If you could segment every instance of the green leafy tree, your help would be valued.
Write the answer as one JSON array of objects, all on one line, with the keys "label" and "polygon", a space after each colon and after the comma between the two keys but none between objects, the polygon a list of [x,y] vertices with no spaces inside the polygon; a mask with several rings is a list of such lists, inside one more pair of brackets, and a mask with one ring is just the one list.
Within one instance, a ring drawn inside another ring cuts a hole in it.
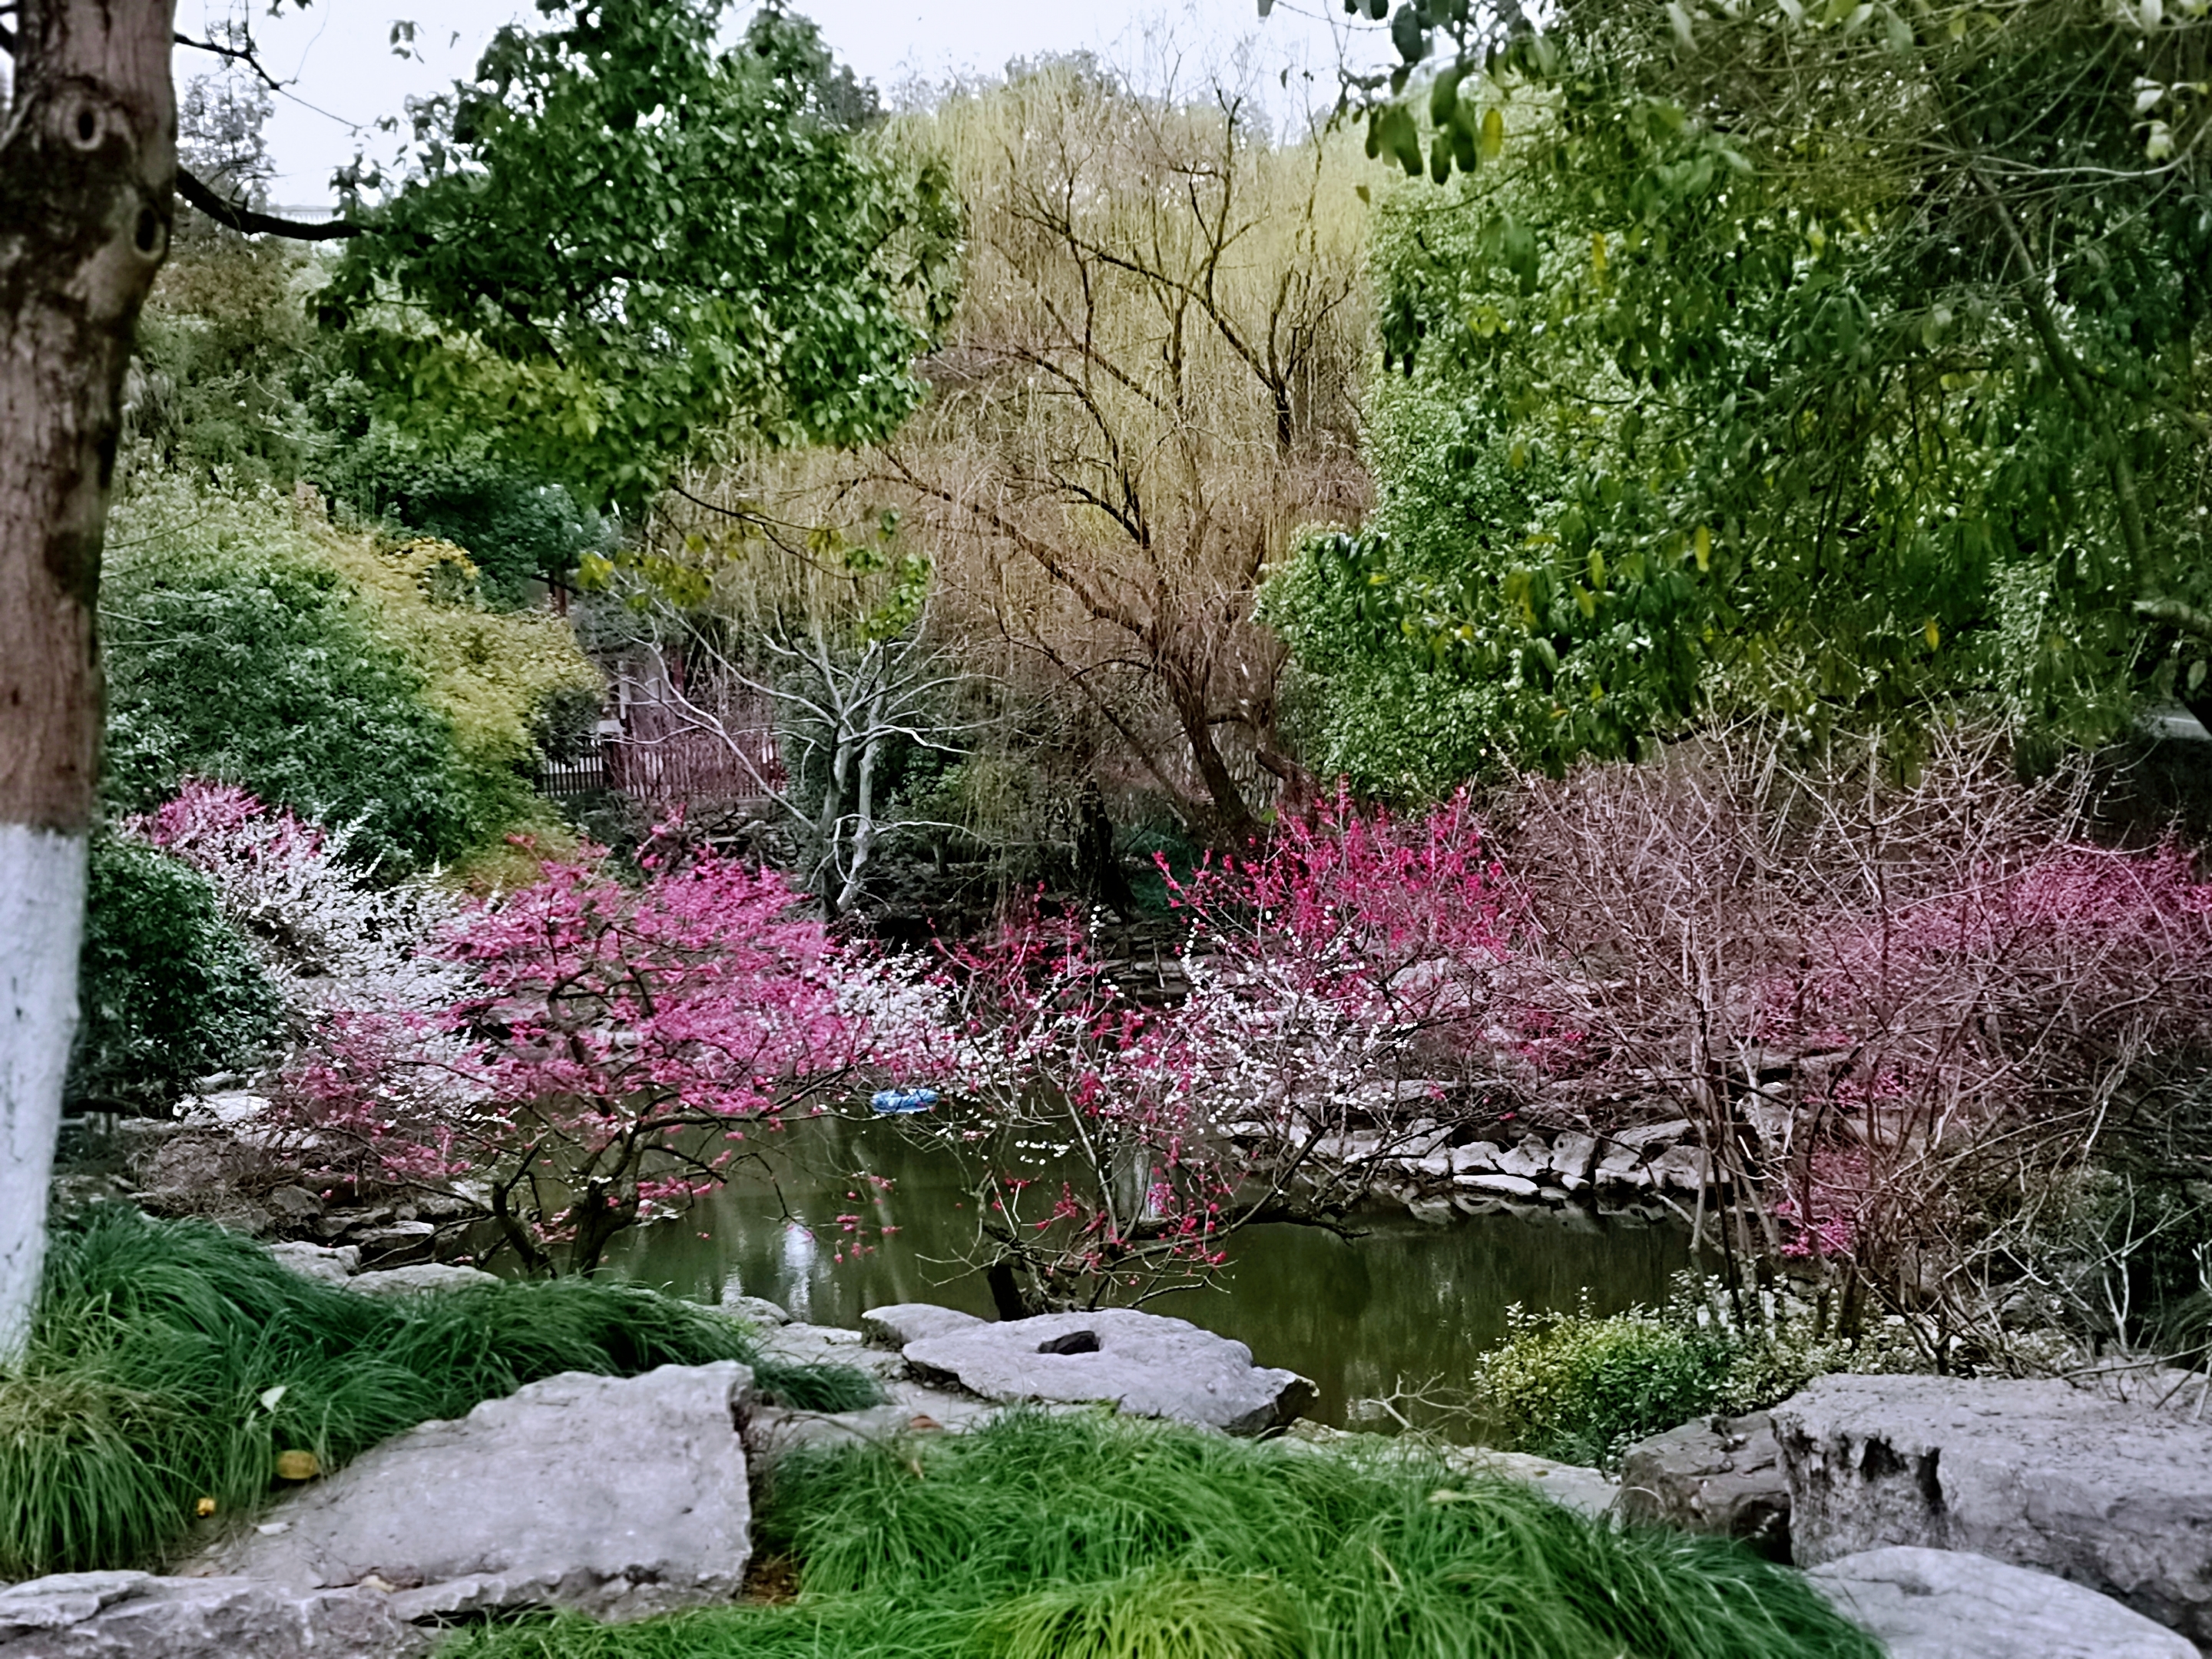
[{"label": "green leafy tree", "polygon": [[281,998],[246,939],[225,921],[211,884],[187,865],[138,840],[103,834],[94,837],[90,855],[87,921],[80,964],[81,1019],[68,1086],[73,1097],[141,1106],[160,1106],[194,1077],[238,1064],[275,1032],[282,1012]]},{"label": "green leafy tree", "polygon": [[[1398,191],[1376,245],[1384,358],[1409,374],[1376,395],[1381,535],[1313,544],[1278,603],[1340,688],[1419,671],[1439,703],[1484,689],[1505,744],[1524,759],[1627,752],[1719,707],[1778,709],[1809,734],[1838,724],[1908,731],[1931,700],[1965,698],[1997,708],[2035,742],[2101,742],[2121,730],[2142,696],[2203,688],[2208,599],[2205,476],[2212,399],[2200,371],[2212,313],[2212,224],[2203,157],[2212,27],[2201,3],[2110,9],[2085,0],[2014,0],[1995,5],[1709,7],[1638,3],[1563,6],[1549,30],[1443,4],[1403,7],[1391,24],[1407,61],[1370,108],[1370,151],[1445,188]],[[1317,606],[1357,589],[1363,629],[1327,624]]]},{"label": "green leafy tree", "polygon": [[678,5],[625,0],[572,9],[540,0],[562,22],[542,33],[502,29],[470,82],[418,112],[412,170],[349,245],[322,296],[322,313],[393,421],[434,436],[483,432],[495,458],[528,475],[574,484],[587,501],[641,506],[678,462],[719,436],[759,441],[856,441],[888,431],[916,405],[922,390],[910,367],[923,342],[954,221],[933,174],[896,174],[857,143],[847,124],[865,112],[849,76],[836,76],[812,25],[771,9],[757,15],[735,48],[716,46],[720,1]]}]

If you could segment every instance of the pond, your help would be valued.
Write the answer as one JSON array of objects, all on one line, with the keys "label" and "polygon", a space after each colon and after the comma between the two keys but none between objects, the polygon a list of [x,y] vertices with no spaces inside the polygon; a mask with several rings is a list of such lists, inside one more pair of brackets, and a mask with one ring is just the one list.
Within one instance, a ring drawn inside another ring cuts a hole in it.
[{"label": "pond", "polygon": [[[1356,1239],[1294,1224],[1255,1227],[1239,1237],[1217,1287],[1161,1297],[1146,1305],[1245,1342],[1260,1364],[1292,1368],[1316,1382],[1321,1396],[1311,1415],[1338,1426],[1384,1426],[1357,1404],[1431,1378],[1463,1381],[1477,1356],[1503,1338],[1508,1307],[1566,1310],[1584,1296],[1599,1313],[1664,1298],[1671,1275],[1689,1265],[1686,1229],[1574,1212],[1501,1213],[1428,1224],[1393,1206],[1355,1217]],[[928,1301],[990,1316],[993,1304],[981,1277],[957,1260],[973,1231],[953,1164],[889,1125],[822,1119],[786,1132],[773,1178],[744,1174],[680,1220],[632,1233],[610,1262],[618,1273],[708,1301],[731,1287],[778,1302],[801,1320],[852,1328],[869,1306]],[[894,1231],[866,1254],[848,1255],[837,1218],[859,1209]],[[852,1176],[863,1170],[891,1183],[869,1197]]]}]

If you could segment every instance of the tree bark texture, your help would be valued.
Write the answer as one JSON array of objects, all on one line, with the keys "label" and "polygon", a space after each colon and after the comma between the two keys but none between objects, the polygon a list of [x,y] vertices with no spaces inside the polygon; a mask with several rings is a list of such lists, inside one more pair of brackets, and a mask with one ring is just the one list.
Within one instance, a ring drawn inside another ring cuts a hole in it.
[{"label": "tree bark texture", "polygon": [[175,167],[175,112],[170,72],[173,0],[20,0],[12,100],[0,138],[0,1357],[21,1342],[43,1257],[46,1189],[76,1012],[75,977],[83,906],[85,848],[94,809],[102,706],[94,608],[120,424],[120,392],[140,307],[168,246]]}]

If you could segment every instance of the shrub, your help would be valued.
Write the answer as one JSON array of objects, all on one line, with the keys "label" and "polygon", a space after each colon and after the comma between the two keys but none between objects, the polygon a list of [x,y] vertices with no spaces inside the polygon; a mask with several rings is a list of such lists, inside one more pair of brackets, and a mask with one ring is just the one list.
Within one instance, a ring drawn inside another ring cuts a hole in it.
[{"label": "shrub", "polygon": [[564,619],[541,612],[494,614],[477,599],[477,568],[459,547],[427,541],[387,549],[370,537],[334,531],[273,496],[197,490],[169,478],[143,483],[118,507],[114,553],[103,596],[111,672],[109,795],[125,811],[145,811],[189,776],[219,779],[318,822],[351,826],[347,857],[379,866],[386,876],[433,861],[451,862],[546,814],[532,800],[533,720],[549,696],[596,696],[599,679]]},{"label": "shrub", "polygon": [[616,1628],[572,1617],[460,1635],[445,1659],[863,1659],[864,1655],[921,1659],[1492,1659],[1537,1655],[1560,1659],[1875,1659],[1875,1643],[1850,1627],[1800,1577],[1722,1542],[1652,1528],[1615,1532],[1516,1484],[1457,1478],[1426,1453],[1398,1449],[1364,1460],[1262,1444],[1097,1413],[1073,1417],[1009,1414],[972,1435],[793,1455],[776,1466],[760,1515],[761,1547],[794,1556],[801,1574],[795,1603],[702,1611]]},{"label": "shrub", "polygon": [[1853,1326],[1869,1302],[1921,1321],[1933,1354],[1963,1332],[1984,1349],[2008,1340],[1992,1318],[1989,1285],[2016,1275],[2069,1172],[2092,1158],[2164,1164],[2212,1046],[2212,885],[2197,878],[2192,848],[2107,848],[2088,841],[2092,779],[2081,767],[2022,785],[2008,746],[1987,728],[1929,726],[1917,772],[1889,775],[1867,750],[1806,752],[1771,726],[1712,732],[1649,767],[1589,767],[1523,793],[1508,855],[1525,896],[1527,918],[1508,993],[1583,1032],[1586,1097],[1625,1102],[1613,1118],[1665,1113],[1696,1121],[1722,1198],[1705,1212],[1735,1288],[1757,1258],[1795,1255],[1823,1279]]},{"label": "shrub", "polygon": [[251,1510],[268,1494],[278,1451],[307,1449],[328,1469],[422,1420],[463,1415],[477,1403],[563,1370],[629,1376],[659,1365],[734,1358],[754,1362],[761,1387],[796,1406],[837,1411],[874,1401],[874,1384],[858,1371],[763,1361],[745,1328],[710,1310],[613,1284],[503,1285],[413,1298],[377,1299],[295,1274],[252,1240],[199,1222],[155,1222],[128,1210],[103,1208],[53,1240],[27,1352],[13,1372],[0,1372],[0,1579],[155,1561],[185,1533],[199,1498],[212,1498],[223,1514]]},{"label": "shrub", "polygon": [[1256,1221],[1331,1222],[1364,1199],[1376,1168],[1433,1127],[1441,1082],[1467,1070],[1491,973],[1506,950],[1504,895],[1464,799],[1404,817],[1363,811],[1342,798],[1322,804],[1311,821],[1288,821],[1254,858],[1207,859],[1179,875],[1160,860],[1164,892],[1190,927],[1182,957],[1191,993],[1160,1008],[1143,1006],[1079,928],[1039,915],[1007,920],[994,935],[945,951],[945,978],[957,1011],[934,1058],[937,1085],[957,1103],[933,1121],[940,1146],[965,1167],[978,1232],[974,1255],[991,1275],[1002,1310],[1142,1301],[1168,1287],[1204,1283],[1221,1267],[1230,1236]]},{"label": "shrub", "polygon": [[187,776],[217,777],[313,818],[356,825],[354,855],[401,869],[454,856],[482,838],[449,724],[422,702],[423,676],[376,632],[352,591],[334,571],[249,554],[225,566],[183,567],[155,581],[122,581],[110,597],[107,787],[118,805],[141,811],[169,796]]},{"label": "shrub", "polygon": [[344,859],[351,830],[332,832],[283,809],[270,809],[242,789],[193,780],[150,814],[127,821],[128,831],[200,872],[230,923],[258,943],[285,993],[295,1002],[330,1007],[419,1007],[441,1005],[459,994],[459,975],[425,947],[434,933],[457,918],[459,901],[425,879],[371,884],[358,864]]},{"label": "shrub", "polygon": [[599,864],[548,864],[538,883],[465,915],[430,949],[469,975],[465,995],[431,1015],[371,1006],[332,1019],[289,1069],[277,1092],[283,1117],[311,1134],[322,1158],[358,1160],[355,1174],[415,1182],[469,1176],[482,1182],[505,1243],[532,1269],[551,1268],[557,1251],[576,1271],[590,1273],[615,1235],[651,1214],[674,1212],[720,1182],[739,1141],[796,1103],[854,1091],[860,1073],[898,1045],[933,1000],[854,946],[839,946],[780,874],[705,853],[678,866],[648,853],[641,886],[626,887]]},{"label": "shrub", "polygon": [[92,843],[79,985],[81,1017],[68,1088],[71,1098],[162,1104],[189,1079],[241,1063],[276,1030],[282,1000],[248,943],[225,918],[212,884],[185,863],[135,839],[101,834]]},{"label": "shrub", "polygon": [[1630,1443],[1734,1405],[1732,1384],[1745,1344],[1727,1331],[1673,1321],[1643,1309],[1601,1319],[1587,1313],[1532,1316],[1517,1307],[1509,1310],[1507,1340],[1480,1360],[1474,1383],[1474,1403],[1488,1439],[1498,1446],[1588,1465],[1613,1465]]},{"label": "shrub", "polygon": [[1634,1442],[1701,1417],[1759,1411],[1786,1399],[1818,1375],[1836,1371],[1896,1371],[1917,1367],[1910,1340],[1883,1328],[1849,1340],[1819,1335],[1814,1316],[1769,1296],[1754,1326],[1733,1322],[1717,1285],[1686,1279],[1663,1309],[1638,1307],[1601,1318],[1584,1305],[1576,1312],[1531,1316],[1516,1306],[1507,1311],[1507,1339],[1480,1360],[1465,1401],[1433,1402],[1471,1418],[1490,1444],[1582,1464],[1613,1467]]}]

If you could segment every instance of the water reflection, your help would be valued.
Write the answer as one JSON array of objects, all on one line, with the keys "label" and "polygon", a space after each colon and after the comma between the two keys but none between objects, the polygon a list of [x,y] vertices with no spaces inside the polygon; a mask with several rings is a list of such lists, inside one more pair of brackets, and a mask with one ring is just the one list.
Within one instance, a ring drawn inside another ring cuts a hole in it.
[{"label": "water reflection", "polygon": [[[1662,1297],[1670,1275],[1687,1264],[1686,1238],[1680,1229],[1569,1216],[1502,1214],[1431,1226],[1394,1211],[1360,1218],[1361,1237],[1346,1241],[1315,1229],[1273,1224],[1243,1235],[1218,1288],[1164,1297],[1147,1305],[1244,1341],[1261,1364],[1289,1366],[1314,1379],[1322,1392],[1315,1416],[1342,1425],[1357,1400],[1389,1395],[1402,1381],[1464,1377],[1475,1357],[1503,1335],[1506,1308],[1571,1309],[1584,1293],[1600,1312]],[[990,1315],[984,1284],[957,1259],[973,1231],[953,1170],[892,1127],[823,1121],[789,1131],[776,1182],[750,1177],[732,1183],[681,1224],[643,1230],[622,1247],[617,1271],[708,1300],[727,1287],[772,1298],[812,1322],[852,1326],[867,1306],[925,1300]]]}]

